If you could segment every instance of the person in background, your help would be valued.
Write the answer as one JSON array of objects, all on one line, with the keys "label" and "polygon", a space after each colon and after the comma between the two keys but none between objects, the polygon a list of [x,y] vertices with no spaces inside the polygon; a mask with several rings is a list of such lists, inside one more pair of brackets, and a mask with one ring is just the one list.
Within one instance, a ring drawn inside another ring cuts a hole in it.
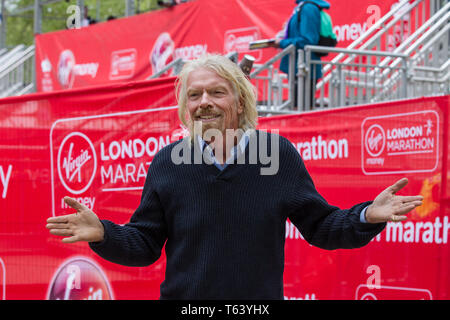
[{"label": "person in background", "polygon": [[[330,9],[330,4],[323,0],[295,0],[297,5],[294,9],[292,14],[287,22],[281,39],[277,38],[272,46],[283,49],[292,44],[296,46],[295,75],[297,75],[298,70],[297,66],[298,62],[298,57],[297,50],[302,49],[307,45],[318,45],[320,36],[320,9]],[[322,76],[321,64],[316,64],[314,70],[310,71],[311,82],[310,91],[310,100],[305,109],[312,109],[315,103],[315,85]],[[289,56],[284,56],[280,64],[280,70],[288,74],[289,70]],[[294,106],[301,108],[303,107],[297,99],[298,95],[298,88],[297,77],[295,77],[295,83]],[[321,60],[317,54],[312,53],[311,58],[314,60]]]}]

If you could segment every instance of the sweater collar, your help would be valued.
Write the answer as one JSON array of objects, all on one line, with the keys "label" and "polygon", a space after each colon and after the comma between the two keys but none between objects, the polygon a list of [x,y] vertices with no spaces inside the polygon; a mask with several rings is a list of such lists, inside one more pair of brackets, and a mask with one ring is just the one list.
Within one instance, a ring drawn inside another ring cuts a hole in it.
[{"label": "sweater collar", "polygon": [[[249,130],[245,131],[238,143],[238,144],[233,147],[231,151],[230,156],[226,161],[226,163],[228,163],[233,161],[243,153],[244,153],[246,148],[248,144],[249,138],[250,135],[252,130]],[[199,144],[200,148],[205,156],[208,157],[212,164],[213,163],[218,163],[217,159],[215,158],[214,153],[211,147],[204,141],[200,135],[196,135],[198,144]],[[208,151],[206,152],[203,151]]]}]

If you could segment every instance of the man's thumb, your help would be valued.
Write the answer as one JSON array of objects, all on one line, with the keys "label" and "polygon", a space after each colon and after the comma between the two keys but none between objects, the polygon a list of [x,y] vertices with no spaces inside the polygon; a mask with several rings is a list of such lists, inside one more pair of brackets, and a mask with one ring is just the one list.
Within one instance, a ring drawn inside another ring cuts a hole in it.
[{"label": "man's thumb", "polygon": [[403,178],[399,180],[395,183],[395,184],[391,186],[391,190],[393,194],[395,194],[408,184],[408,180],[407,178]]},{"label": "man's thumb", "polygon": [[88,208],[74,199],[70,197],[66,196],[64,198],[65,203],[74,209],[78,211],[80,211]]}]

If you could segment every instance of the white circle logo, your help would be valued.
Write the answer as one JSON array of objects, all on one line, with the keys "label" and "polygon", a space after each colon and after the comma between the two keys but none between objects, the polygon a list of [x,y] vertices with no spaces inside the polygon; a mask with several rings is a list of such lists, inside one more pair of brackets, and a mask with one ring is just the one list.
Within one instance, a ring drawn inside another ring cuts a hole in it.
[{"label": "white circle logo", "polygon": [[225,45],[224,43],[225,52],[230,52],[234,50],[235,50],[236,40],[236,36],[233,34],[229,34],[225,39]]},{"label": "white circle logo", "polygon": [[376,124],[375,124],[371,126],[370,126],[366,133],[365,138],[365,146],[366,150],[372,157],[376,157],[380,155],[384,150],[386,141],[386,136],[384,130],[380,125]]},{"label": "white circle logo", "polygon": [[168,64],[173,61],[173,54],[175,47],[174,43],[169,33],[163,31],[159,36],[155,42],[149,57],[152,68],[153,74],[154,74],[162,70]]},{"label": "white circle logo", "polygon": [[377,300],[377,298],[374,294],[370,293],[367,293],[363,295],[360,300]]},{"label": "white circle logo", "polygon": [[75,76],[74,72],[75,62],[75,58],[73,52],[70,50],[63,50],[60,55],[58,65],[58,80],[61,85],[65,88],[71,88],[73,84]]},{"label": "white circle logo", "polygon": [[113,293],[108,280],[102,269],[92,260],[84,257],[74,257],[61,264],[52,279],[48,289],[47,296],[47,300],[114,300]]},{"label": "white circle logo", "polygon": [[74,194],[80,194],[86,191],[92,183],[97,169],[97,160],[95,150],[93,145],[89,138],[85,134],[78,132],[72,132],[64,138],[59,148],[57,160],[57,167],[60,180],[64,187],[70,192]]}]

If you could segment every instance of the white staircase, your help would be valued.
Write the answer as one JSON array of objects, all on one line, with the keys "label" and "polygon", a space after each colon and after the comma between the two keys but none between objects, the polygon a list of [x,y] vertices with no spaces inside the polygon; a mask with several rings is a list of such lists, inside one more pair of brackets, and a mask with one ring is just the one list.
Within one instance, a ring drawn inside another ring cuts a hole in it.
[{"label": "white staircase", "polygon": [[10,50],[2,49],[0,51],[0,98],[10,96],[16,96],[30,93],[35,91],[34,80],[34,46],[27,47],[23,45],[18,45]]}]

